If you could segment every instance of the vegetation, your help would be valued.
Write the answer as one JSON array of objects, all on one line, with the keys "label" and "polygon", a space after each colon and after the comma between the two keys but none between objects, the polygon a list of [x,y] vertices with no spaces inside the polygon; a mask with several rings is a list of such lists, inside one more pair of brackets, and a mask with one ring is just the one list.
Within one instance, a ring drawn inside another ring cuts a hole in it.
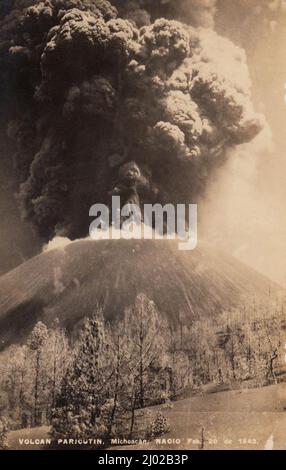
[{"label": "vegetation", "polygon": [[7,442],[7,436],[9,428],[9,424],[7,418],[6,419],[5,417],[0,419],[0,450],[4,450],[8,447]]},{"label": "vegetation", "polygon": [[[134,305],[130,307],[116,325],[108,325],[101,309],[97,308],[93,317],[86,319],[78,338],[74,340],[62,329],[57,321],[49,327],[38,321],[25,344],[11,347],[2,353],[0,377],[0,393],[1,441],[5,441],[8,418],[13,429],[51,424],[53,438],[103,438],[106,443],[112,438],[149,439],[169,431],[169,424],[163,410],[172,407],[172,401],[181,396],[203,390],[204,385],[218,385],[224,388],[257,387],[282,382],[285,368],[286,321],[282,302],[270,297],[268,303],[260,305],[253,301],[238,309],[223,313],[211,319],[201,319],[186,326],[182,318],[176,328],[164,322],[154,303],[144,295],[139,295]],[[153,414],[145,410],[148,406],[161,403],[162,409]]]}]

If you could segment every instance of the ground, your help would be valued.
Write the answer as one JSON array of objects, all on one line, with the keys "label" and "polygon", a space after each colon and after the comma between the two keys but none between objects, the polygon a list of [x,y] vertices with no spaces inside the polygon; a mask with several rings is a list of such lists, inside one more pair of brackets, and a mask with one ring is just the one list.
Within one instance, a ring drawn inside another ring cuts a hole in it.
[{"label": "ground", "polygon": [[[161,438],[161,443],[148,444],[146,448],[153,449],[197,449],[201,447],[203,430],[205,449],[242,449],[261,450],[267,447],[272,447],[272,441],[274,449],[286,449],[286,383],[275,386],[267,387],[261,389],[229,391],[184,399],[175,403],[172,409],[166,411],[171,427],[169,434]],[[181,439],[180,443],[165,444],[163,440]]]},{"label": "ground", "polygon": [[153,301],[163,319],[177,325],[179,312],[186,325],[202,318],[213,318],[230,309],[257,299],[257,305],[269,303],[269,289],[274,299],[282,290],[266,278],[232,257],[201,243],[196,250],[185,252],[178,250],[177,240],[104,240],[98,241],[86,239],[68,244],[66,247],[45,252],[27,261],[14,270],[0,277],[0,350],[11,344],[25,342],[36,322],[40,320],[49,325],[56,317],[67,330],[77,332],[83,318],[92,316],[96,305],[103,306],[105,318],[109,321],[117,321],[127,308],[134,304],[138,294],[144,294]]},{"label": "ground", "polygon": [[39,444],[29,445],[21,444],[19,440],[26,439],[31,440],[40,439],[44,439],[48,438],[50,427],[48,426],[39,427],[24,429],[17,430],[15,431],[11,431],[8,436],[8,448],[15,450],[35,450],[44,449],[44,446],[38,445]]},{"label": "ground", "polygon": [[[161,438],[161,443],[153,441],[142,448],[159,450],[168,449],[197,449],[201,447],[203,433],[205,449],[240,449],[257,450],[286,449],[286,384],[280,384],[258,389],[229,391],[216,393],[212,393],[180,400],[174,403],[172,408],[164,410],[164,414],[168,416],[171,428],[169,433]],[[42,447],[35,445],[24,446],[19,444],[19,438],[31,439],[48,437],[49,427],[42,427],[33,429],[14,431],[9,434],[9,447],[15,449],[38,449]],[[136,446],[130,447],[121,447],[122,450],[140,448]],[[159,407],[153,407],[151,411],[156,412]],[[165,439],[172,443],[166,444]],[[180,440],[177,442],[171,442],[174,440]]]}]

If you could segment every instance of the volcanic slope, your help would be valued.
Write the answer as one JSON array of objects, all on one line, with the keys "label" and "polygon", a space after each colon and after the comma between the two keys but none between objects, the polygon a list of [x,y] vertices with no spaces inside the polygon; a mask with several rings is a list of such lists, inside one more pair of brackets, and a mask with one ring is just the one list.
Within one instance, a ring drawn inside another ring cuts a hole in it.
[{"label": "volcanic slope", "polygon": [[37,320],[41,320],[49,324],[54,318],[58,318],[63,325],[71,330],[86,316],[91,315],[99,305],[103,306],[106,318],[112,320],[120,317],[125,308],[133,304],[137,294],[143,293],[154,301],[160,313],[175,323],[179,316],[186,322],[220,313],[224,310],[240,304],[247,298],[254,297],[258,300],[267,296],[270,288],[277,292],[279,288],[265,277],[228,255],[214,251],[209,246],[201,245],[193,251],[179,251],[177,241],[161,240],[107,240],[95,241],[86,239],[73,242],[64,247],[45,252],[29,260],[0,278],[0,340],[2,349],[9,344],[23,341]]}]

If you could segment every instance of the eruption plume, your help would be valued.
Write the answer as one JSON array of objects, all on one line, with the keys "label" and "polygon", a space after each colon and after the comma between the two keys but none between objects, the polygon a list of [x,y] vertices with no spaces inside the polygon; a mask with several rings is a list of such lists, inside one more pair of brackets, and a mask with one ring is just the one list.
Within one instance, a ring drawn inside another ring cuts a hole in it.
[{"label": "eruption plume", "polygon": [[[6,122],[8,134],[14,143],[14,162],[19,184],[18,200],[24,215],[37,227],[42,237],[48,240],[57,234],[73,238],[87,235],[89,225],[89,207],[96,202],[108,202],[115,187],[126,189],[131,165],[136,169],[136,192],[141,203],[147,202],[196,203],[204,191],[211,172],[224,163],[230,148],[253,139],[262,128],[262,119],[253,109],[250,94],[250,81],[244,51],[209,29],[195,29],[196,25],[211,26],[211,21],[204,24],[202,10],[213,19],[215,8],[215,1],[151,2],[127,2],[133,8],[118,8],[104,0],[16,0],[4,3],[1,10],[0,39],[0,90],[2,103],[1,123]],[[174,20],[159,17],[160,6],[168,8],[170,18],[175,4],[193,4],[190,26]],[[133,9],[140,13],[140,21],[128,14]]]},{"label": "eruption plume", "polygon": [[175,19],[190,24],[195,27],[213,28],[216,11],[217,0],[124,0],[112,0],[112,2],[118,9],[120,14],[131,21],[135,22],[139,26],[147,25],[156,19],[161,17]]}]

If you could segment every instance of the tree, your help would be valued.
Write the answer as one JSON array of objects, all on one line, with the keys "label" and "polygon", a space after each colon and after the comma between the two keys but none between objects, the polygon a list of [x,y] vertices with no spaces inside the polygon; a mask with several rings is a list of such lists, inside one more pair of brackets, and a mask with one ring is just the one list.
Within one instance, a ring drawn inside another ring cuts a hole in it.
[{"label": "tree", "polygon": [[126,400],[129,394],[125,391],[130,388],[130,381],[132,381],[132,375],[130,367],[131,363],[131,353],[130,340],[126,334],[125,326],[124,322],[119,322],[111,327],[106,325],[106,327],[110,341],[110,345],[112,349],[112,355],[114,359],[114,372],[111,379],[112,387],[111,386],[112,404],[108,418],[107,433],[107,438],[110,438],[114,433],[114,427],[116,427],[116,434],[124,432],[126,420],[125,412],[126,406]]},{"label": "tree", "polygon": [[133,436],[137,417],[140,418],[140,413],[136,412],[137,408],[142,409],[149,405],[162,402],[169,376],[170,364],[170,358],[168,355],[169,335],[166,323],[159,317],[159,313],[153,301],[143,294],[139,294],[136,298],[134,303],[130,308],[126,309],[124,317],[122,321],[121,330],[125,332],[125,351],[126,361],[123,373],[128,379],[126,385],[123,389],[122,403],[129,417],[129,427],[128,434],[130,438]]},{"label": "tree", "polygon": [[38,322],[34,328],[28,340],[28,346],[34,357],[35,383],[34,381],[34,407],[33,422],[34,426],[41,425],[41,420],[39,414],[39,402],[38,404],[39,396],[40,382],[41,366],[41,362],[43,350],[45,344],[48,338],[48,330],[45,324]]},{"label": "tree", "polygon": [[45,352],[48,359],[46,366],[48,370],[49,380],[48,387],[49,385],[49,395],[48,400],[49,414],[51,413],[51,409],[54,408],[56,395],[60,389],[61,382],[72,358],[73,354],[69,344],[68,338],[65,331],[61,327],[58,319],[55,319],[49,331],[49,335],[46,343]]},{"label": "tree", "polygon": [[5,417],[1,417],[0,415],[0,449],[2,449],[3,450],[8,448],[7,437],[7,436],[9,429],[9,423],[7,418]]},{"label": "tree", "polygon": [[86,320],[74,357],[63,379],[60,391],[56,396],[55,405],[52,422],[53,434],[56,437],[102,437],[107,441],[112,435],[121,436],[132,435],[137,417],[136,409],[144,407],[162,394],[162,376],[165,372],[166,360],[165,356],[166,346],[163,339],[164,322],[159,320],[159,316],[154,304],[144,296],[138,296],[133,306],[125,312],[124,318],[112,327],[104,322],[102,312],[98,312],[91,318]]},{"label": "tree", "polygon": [[26,350],[25,346],[16,346],[12,346],[6,351],[2,353],[3,357],[1,363],[0,379],[1,383],[1,391],[6,393],[7,401],[6,409],[8,408],[10,415],[14,417],[19,412],[19,408],[24,404],[26,389],[25,385],[26,365]]},{"label": "tree", "polygon": [[277,360],[278,356],[278,350],[276,349],[274,349],[268,359],[267,365],[267,369],[266,378],[267,378],[269,384],[272,380],[275,384],[277,384],[277,380],[274,369],[274,362]]},{"label": "tree", "polygon": [[111,378],[114,374],[114,362],[113,351],[110,347],[110,341],[105,331],[102,316],[102,312],[98,311],[92,318],[86,320],[79,342],[75,356],[64,377],[60,391],[56,397],[52,423],[54,436],[67,437],[83,437],[106,436],[108,424],[108,417],[113,403],[110,401],[112,384]]},{"label": "tree", "polygon": [[168,363],[167,354],[168,342],[167,327],[163,319],[159,317],[159,313],[153,301],[143,294],[139,294],[136,299],[134,305],[125,311],[125,330],[130,339],[131,351],[132,368],[134,379],[134,384],[139,407],[143,408],[148,400],[148,394],[153,395],[150,389],[158,386],[154,380],[156,373],[152,374],[152,372],[160,371]]}]

